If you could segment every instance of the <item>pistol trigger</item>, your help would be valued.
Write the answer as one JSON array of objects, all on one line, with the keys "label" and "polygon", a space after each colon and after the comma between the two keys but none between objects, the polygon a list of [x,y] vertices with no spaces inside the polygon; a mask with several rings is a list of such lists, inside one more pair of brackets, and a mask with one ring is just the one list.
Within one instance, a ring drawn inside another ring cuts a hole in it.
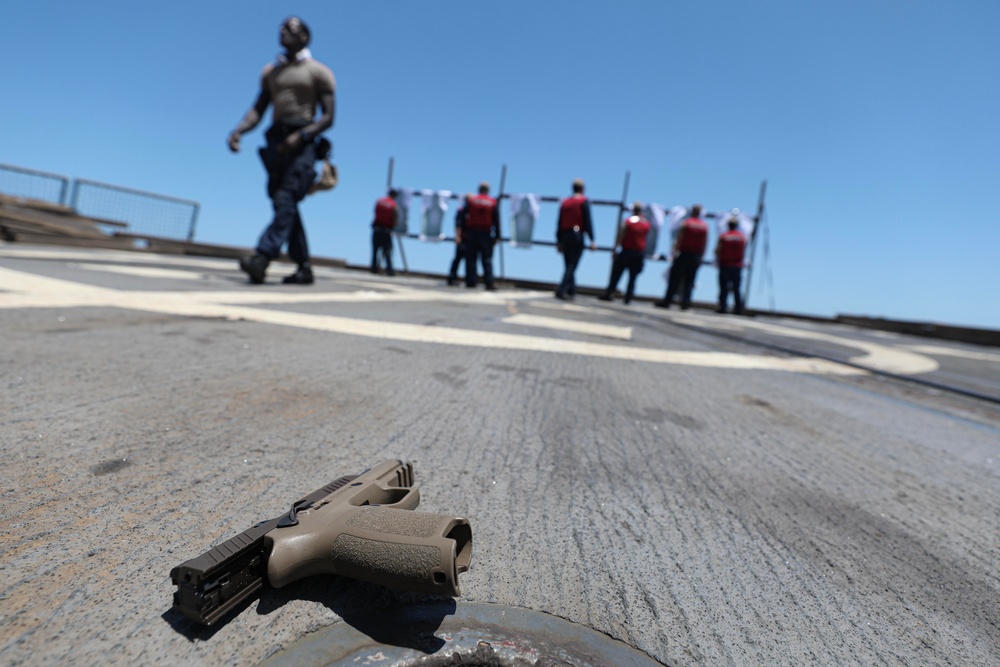
[{"label": "pistol trigger", "polygon": [[300,500],[293,504],[288,514],[279,521],[276,528],[289,527],[298,525],[297,512],[307,508],[313,503],[307,500]]}]

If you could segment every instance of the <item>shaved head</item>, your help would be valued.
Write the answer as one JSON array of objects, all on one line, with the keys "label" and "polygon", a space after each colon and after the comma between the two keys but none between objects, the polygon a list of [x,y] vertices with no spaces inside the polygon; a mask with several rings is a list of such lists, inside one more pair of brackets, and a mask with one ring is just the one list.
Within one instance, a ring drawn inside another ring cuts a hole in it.
[{"label": "shaved head", "polygon": [[284,48],[297,51],[309,44],[311,36],[309,28],[303,20],[296,16],[291,16],[282,23],[280,33],[280,42]]}]

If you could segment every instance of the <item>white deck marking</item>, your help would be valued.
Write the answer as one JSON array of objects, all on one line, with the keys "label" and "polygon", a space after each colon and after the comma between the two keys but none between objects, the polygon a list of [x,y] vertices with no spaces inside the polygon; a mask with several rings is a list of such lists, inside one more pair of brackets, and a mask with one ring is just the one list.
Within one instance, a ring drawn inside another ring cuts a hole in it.
[{"label": "white deck marking", "polygon": [[[486,348],[583,355],[591,357],[725,369],[762,370],[835,375],[857,375],[865,372],[844,365],[813,358],[794,358],[715,352],[687,352],[489,332],[325,315],[308,314],[207,302],[205,292],[189,291],[137,291],[103,288],[21,272],[0,267],[0,309],[28,308],[111,307],[192,317],[220,318],[249,321],[382,339]],[[284,303],[301,302],[297,299],[287,299]],[[227,297],[241,293],[223,293]],[[498,299],[499,304],[508,299]]]},{"label": "white deck marking", "polygon": [[[610,310],[606,308],[584,306],[578,304],[562,302],[552,302],[537,300],[531,303],[533,308],[537,308],[561,311],[564,312],[574,312],[607,316]],[[546,298],[551,298],[551,295],[546,294]]]},{"label": "white deck marking", "polygon": [[205,274],[188,270],[133,266],[104,264],[69,263],[69,267],[95,271],[99,271],[148,278],[161,278],[177,280],[202,280],[206,278]]},{"label": "white deck marking", "polygon": [[941,346],[921,345],[907,345],[907,349],[915,352],[934,355],[949,356],[987,362],[1000,363],[1000,354],[981,352],[977,352]]},{"label": "white deck marking", "polygon": [[796,328],[741,319],[683,313],[679,313],[666,316],[671,320],[691,326],[720,330],[737,331],[744,329],[753,329],[784,337],[816,340],[830,342],[841,346],[863,350],[866,354],[850,358],[851,363],[877,370],[899,374],[913,375],[934,372],[940,367],[936,360],[903,349],[817,332]]},{"label": "white deck marking", "polygon": [[201,259],[188,256],[168,256],[130,251],[99,249],[84,251],[69,249],[59,249],[43,250],[32,248],[18,248],[0,243],[0,256],[15,259],[32,259],[94,262],[95,260],[116,261],[128,264],[138,264],[151,263],[209,269],[238,271],[238,264],[236,259]]},{"label": "white deck marking", "polygon": [[632,334],[632,327],[605,325],[579,321],[520,313],[505,318],[501,321],[508,324],[552,329],[591,335],[622,340],[631,340]]}]

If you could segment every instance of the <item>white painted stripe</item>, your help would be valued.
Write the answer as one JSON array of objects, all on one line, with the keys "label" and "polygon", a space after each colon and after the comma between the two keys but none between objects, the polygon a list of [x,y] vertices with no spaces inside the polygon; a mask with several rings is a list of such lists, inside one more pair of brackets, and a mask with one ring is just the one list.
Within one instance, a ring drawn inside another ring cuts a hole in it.
[{"label": "white painted stripe", "polygon": [[605,325],[566,319],[527,314],[516,314],[501,320],[503,323],[565,331],[621,340],[631,340],[632,328],[623,326]]},{"label": "white painted stripe", "polygon": [[948,347],[925,345],[908,345],[908,349],[915,352],[934,355],[949,356],[981,361],[1000,363],[1000,354],[996,354],[963,350]]},{"label": "white painted stripe", "polygon": [[[606,316],[610,313],[609,309],[584,306],[578,304],[562,302],[550,302],[547,300],[533,300],[530,305],[535,308],[554,310],[565,312],[573,312]],[[546,295],[547,299],[551,299],[551,295]]]},{"label": "white painted stripe", "polygon": [[711,329],[734,331],[753,329],[783,337],[807,339],[829,342],[846,347],[862,350],[866,354],[850,358],[851,363],[876,370],[898,374],[906,374],[913,375],[934,372],[940,367],[937,361],[904,349],[817,332],[742,319],[684,313],[666,315],[667,319],[683,324]]},{"label": "white painted stripe", "polygon": [[179,280],[201,280],[205,278],[205,274],[188,270],[131,266],[108,264],[85,264],[69,263],[69,267],[95,271],[99,271],[146,278],[161,278]]},{"label": "white painted stripe", "polygon": [[499,333],[323,315],[309,314],[203,302],[192,298],[199,292],[156,292],[117,290],[85,285],[7,269],[0,267],[0,291],[0,309],[88,306],[104,306],[193,317],[220,318],[249,321],[382,339],[472,347],[581,355],[600,358],[725,369],[762,370],[835,375],[856,375],[864,372],[843,365],[810,358],[788,358],[728,353],[676,351]]},{"label": "white painted stripe", "polygon": [[0,256],[15,259],[31,259],[91,262],[97,259],[133,264],[151,263],[219,270],[239,270],[237,260],[209,259],[199,259],[188,257],[151,254],[144,254],[140,252],[99,249],[93,249],[86,252],[69,249],[42,250],[31,248],[20,248],[0,243]]},{"label": "white painted stripe", "polygon": [[190,299],[206,303],[257,304],[323,303],[402,303],[441,302],[489,304],[504,306],[510,299],[485,293],[464,295],[426,290],[383,292],[368,289],[349,292],[303,292],[301,287],[295,287],[293,291],[252,289],[245,291],[199,291],[190,293]]}]

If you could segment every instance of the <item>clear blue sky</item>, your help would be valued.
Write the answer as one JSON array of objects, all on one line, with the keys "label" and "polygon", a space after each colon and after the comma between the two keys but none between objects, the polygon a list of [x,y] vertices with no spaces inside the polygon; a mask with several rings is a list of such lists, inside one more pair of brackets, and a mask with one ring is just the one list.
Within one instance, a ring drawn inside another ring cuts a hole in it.
[{"label": "clear blue sky", "polygon": [[[278,53],[278,25],[289,14],[301,15],[313,29],[312,53],[334,70],[338,84],[337,120],[331,133],[342,180],[336,191],[311,198],[303,208],[313,254],[368,262],[371,209],[385,188],[389,156],[395,156],[395,185],[469,192],[484,178],[497,186],[502,165],[508,165],[506,191],[565,196],[572,178],[585,178],[592,198],[620,199],[626,170],[632,171],[629,197],[670,206],[702,202],[708,210],[755,209],[760,182],[766,178],[773,292],[767,290],[759,253],[750,305],[823,315],[856,314],[1000,328],[1000,298],[990,282],[1000,251],[1000,130],[1000,39],[1000,3],[993,1],[855,0],[833,3],[764,0],[572,2],[375,1],[49,2],[5,2],[0,12],[0,162],[167,194],[202,202],[197,240],[251,246],[270,217],[255,149],[265,124],[244,139],[244,152],[234,157],[224,140],[255,98],[260,68]],[[555,281],[561,275],[561,260],[552,248],[504,249],[506,275]],[[410,268],[444,272],[452,256],[452,246],[406,242]],[[610,264],[608,253],[586,254],[577,277],[583,284],[605,285]],[[660,297],[664,289],[661,263],[647,263],[638,291]],[[610,245],[617,216],[609,209],[595,209],[598,241]],[[715,298],[715,270],[702,269],[695,299]],[[536,238],[552,239],[556,209],[544,204]]]}]

